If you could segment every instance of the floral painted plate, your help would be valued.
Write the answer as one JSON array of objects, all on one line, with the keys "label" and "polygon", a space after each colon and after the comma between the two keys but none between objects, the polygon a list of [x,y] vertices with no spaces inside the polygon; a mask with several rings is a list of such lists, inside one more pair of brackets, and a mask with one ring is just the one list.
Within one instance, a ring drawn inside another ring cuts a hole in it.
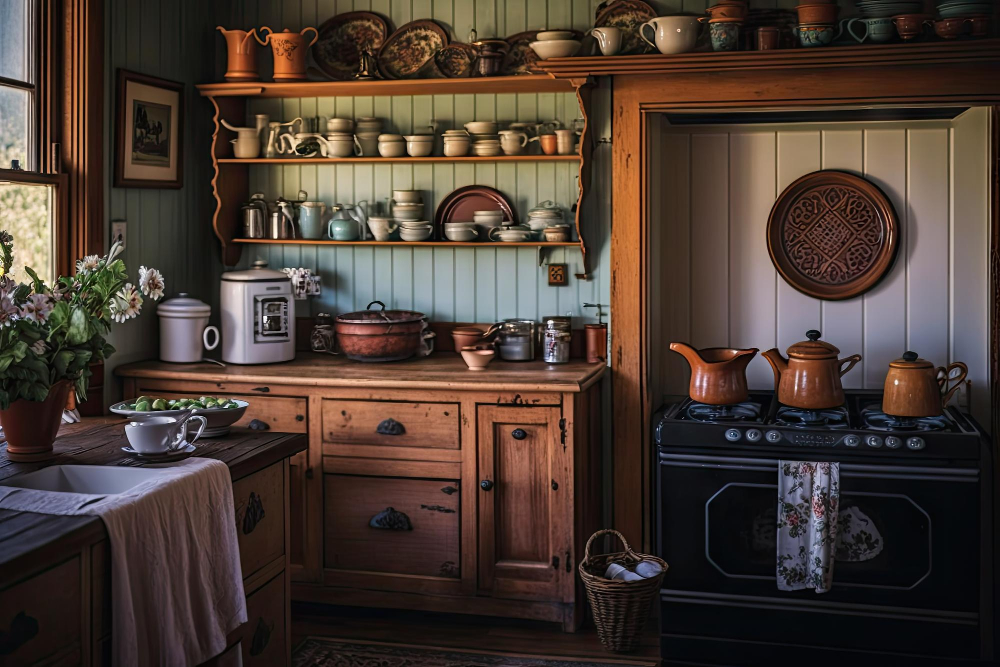
[{"label": "floral painted plate", "polygon": [[469,44],[456,42],[448,45],[439,50],[434,56],[435,64],[442,75],[448,78],[465,78],[470,76],[475,58],[475,49]]},{"label": "floral painted plate", "polygon": [[396,30],[384,43],[378,53],[378,65],[381,72],[386,78],[393,79],[413,78],[429,60],[433,59],[436,53],[448,45],[449,39],[447,32],[434,21],[425,19],[410,22]]},{"label": "floral painted plate", "polygon": [[657,14],[650,5],[642,0],[611,0],[598,7],[595,27],[619,27],[622,31],[622,41],[619,55],[643,54],[649,46],[640,38],[639,29],[642,24],[657,17]]},{"label": "floral painted plate", "polygon": [[370,12],[359,11],[341,14],[333,17],[320,26],[318,39],[313,48],[313,56],[319,68],[329,77],[339,80],[347,80],[353,78],[360,65],[360,55],[364,49],[376,54],[383,45],[389,32],[386,20],[377,14]]}]

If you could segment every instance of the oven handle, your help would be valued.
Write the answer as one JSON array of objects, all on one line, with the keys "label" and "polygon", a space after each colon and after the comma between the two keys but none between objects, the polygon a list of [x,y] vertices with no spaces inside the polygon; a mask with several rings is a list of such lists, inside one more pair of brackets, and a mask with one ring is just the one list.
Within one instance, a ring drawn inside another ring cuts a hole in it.
[{"label": "oven handle", "polygon": [[[853,477],[872,477],[896,479],[918,479],[936,481],[976,482],[979,477],[979,471],[974,469],[948,469],[925,467],[888,466],[840,463],[841,472],[851,473]],[[769,472],[776,472],[779,461],[775,459],[753,459],[749,458],[659,453],[659,457],[662,462],[681,467],[708,467],[718,469]]]}]

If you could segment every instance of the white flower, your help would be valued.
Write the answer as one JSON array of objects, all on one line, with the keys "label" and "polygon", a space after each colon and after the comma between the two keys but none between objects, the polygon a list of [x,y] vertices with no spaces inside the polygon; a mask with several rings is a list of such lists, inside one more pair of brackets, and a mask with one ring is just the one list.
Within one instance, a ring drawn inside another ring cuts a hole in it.
[{"label": "white flower", "polygon": [[96,255],[86,255],[83,259],[77,260],[76,266],[77,274],[81,275],[86,274],[97,269],[99,264],[100,258]]},{"label": "white flower", "polygon": [[138,291],[131,283],[127,283],[121,290],[112,297],[109,305],[112,317],[116,322],[123,323],[127,320],[137,316],[139,314],[143,300]]},{"label": "white flower", "polygon": [[22,317],[27,320],[39,324],[43,324],[47,319],[53,307],[52,299],[48,295],[42,294],[31,294],[22,307]]},{"label": "white flower", "polygon": [[17,319],[19,311],[18,307],[15,305],[11,297],[7,295],[2,295],[0,298],[0,327],[7,326]]},{"label": "white flower", "polygon": [[157,269],[153,268],[148,269],[144,266],[140,266],[139,275],[139,281],[142,293],[148,296],[155,301],[159,299],[163,296],[165,284],[163,276]]},{"label": "white flower", "polygon": [[108,254],[106,261],[107,264],[110,265],[118,255],[124,252],[124,245],[117,240],[112,246]]},{"label": "white flower", "polygon": [[48,348],[44,340],[40,339],[31,346],[31,350],[38,356],[43,356]]}]

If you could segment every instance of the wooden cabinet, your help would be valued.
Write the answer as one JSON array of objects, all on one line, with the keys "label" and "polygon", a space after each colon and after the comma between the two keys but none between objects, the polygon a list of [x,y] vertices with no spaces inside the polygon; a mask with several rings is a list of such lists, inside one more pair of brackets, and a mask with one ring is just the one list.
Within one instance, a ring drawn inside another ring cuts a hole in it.
[{"label": "wooden cabinet", "polygon": [[60,664],[80,664],[89,642],[84,642],[82,603],[84,599],[81,557],[76,556],[35,574],[0,591],[0,664],[9,665]]}]

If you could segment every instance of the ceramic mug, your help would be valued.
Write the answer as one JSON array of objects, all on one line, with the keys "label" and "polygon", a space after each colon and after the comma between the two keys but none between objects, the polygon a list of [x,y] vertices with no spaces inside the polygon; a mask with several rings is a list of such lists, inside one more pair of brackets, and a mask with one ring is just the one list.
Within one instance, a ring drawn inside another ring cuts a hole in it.
[{"label": "ceramic mug", "polygon": [[757,28],[757,50],[761,51],[768,50],[777,50],[780,46],[780,31],[779,27],[766,26]]},{"label": "ceramic mug", "polygon": [[[677,54],[694,50],[699,32],[699,22],[698,17],[688,16],[666,16],[653,19],[639,26],[639,35],[646,43],[655,48],[662,54]],[[644,33],[647,26],[653,30],[654,41],[649,40]]]},{"label": "ceramic mug", "polygon": [[[891,40],[896,33],[896,29],[893,22],[892,18],[851,18],[841,22],[842,30],[847,32],[855,41],[862,43],[867,40],[873,43],[883,43]],[[864,31],[861,35],[857,34],[853,28],[857,25],[861,25]]]},{"label": "ceramic mug", "polygon": [[558,144],[556,134],[544,134],[533,138],[529,141],[538,141],[544,154],[549,155],[553,155],[557,153],[558,149]]},{"label": "ceramic mug", "polygon": [[390,240],[393,233],[399,229],[398,225],[392,218],[380,217],[368,217],[368,226],[376,241],[384,242]]},{"label": "ceramic mug", "polygon": [[573,130],[565,129],[559,129],[555,131],[557,143],[557,150],[560,155],[572,155],[575,151],[575,133]]},{"label": "ceramic mug", "polygon": [[128,440],[133,450],[140,454],[160,454],[172,451],[183,445],[188,436],[188,424],[194,420],[200,423],[197,431],[187,444],[192,444],[201,436],[207,425],[207,419],[200,415],[191,415],[182,419],[167,416],[149,417],[131,422],[125,426],[125,432]]},{"label": "ceramic mug", "polygon": [[355,136],[356,153],[361,156],[370,157],[375,157],[379,156],[378,143],[379,132],[374,132],[370,133],[364,132],[359,132]]},{"label": "ceramic mug", "polygon": [[594,36],[603,56],[615,56],[620,50],[622,37],[620,28],[613,27],[592,28],[587,34]]}]

